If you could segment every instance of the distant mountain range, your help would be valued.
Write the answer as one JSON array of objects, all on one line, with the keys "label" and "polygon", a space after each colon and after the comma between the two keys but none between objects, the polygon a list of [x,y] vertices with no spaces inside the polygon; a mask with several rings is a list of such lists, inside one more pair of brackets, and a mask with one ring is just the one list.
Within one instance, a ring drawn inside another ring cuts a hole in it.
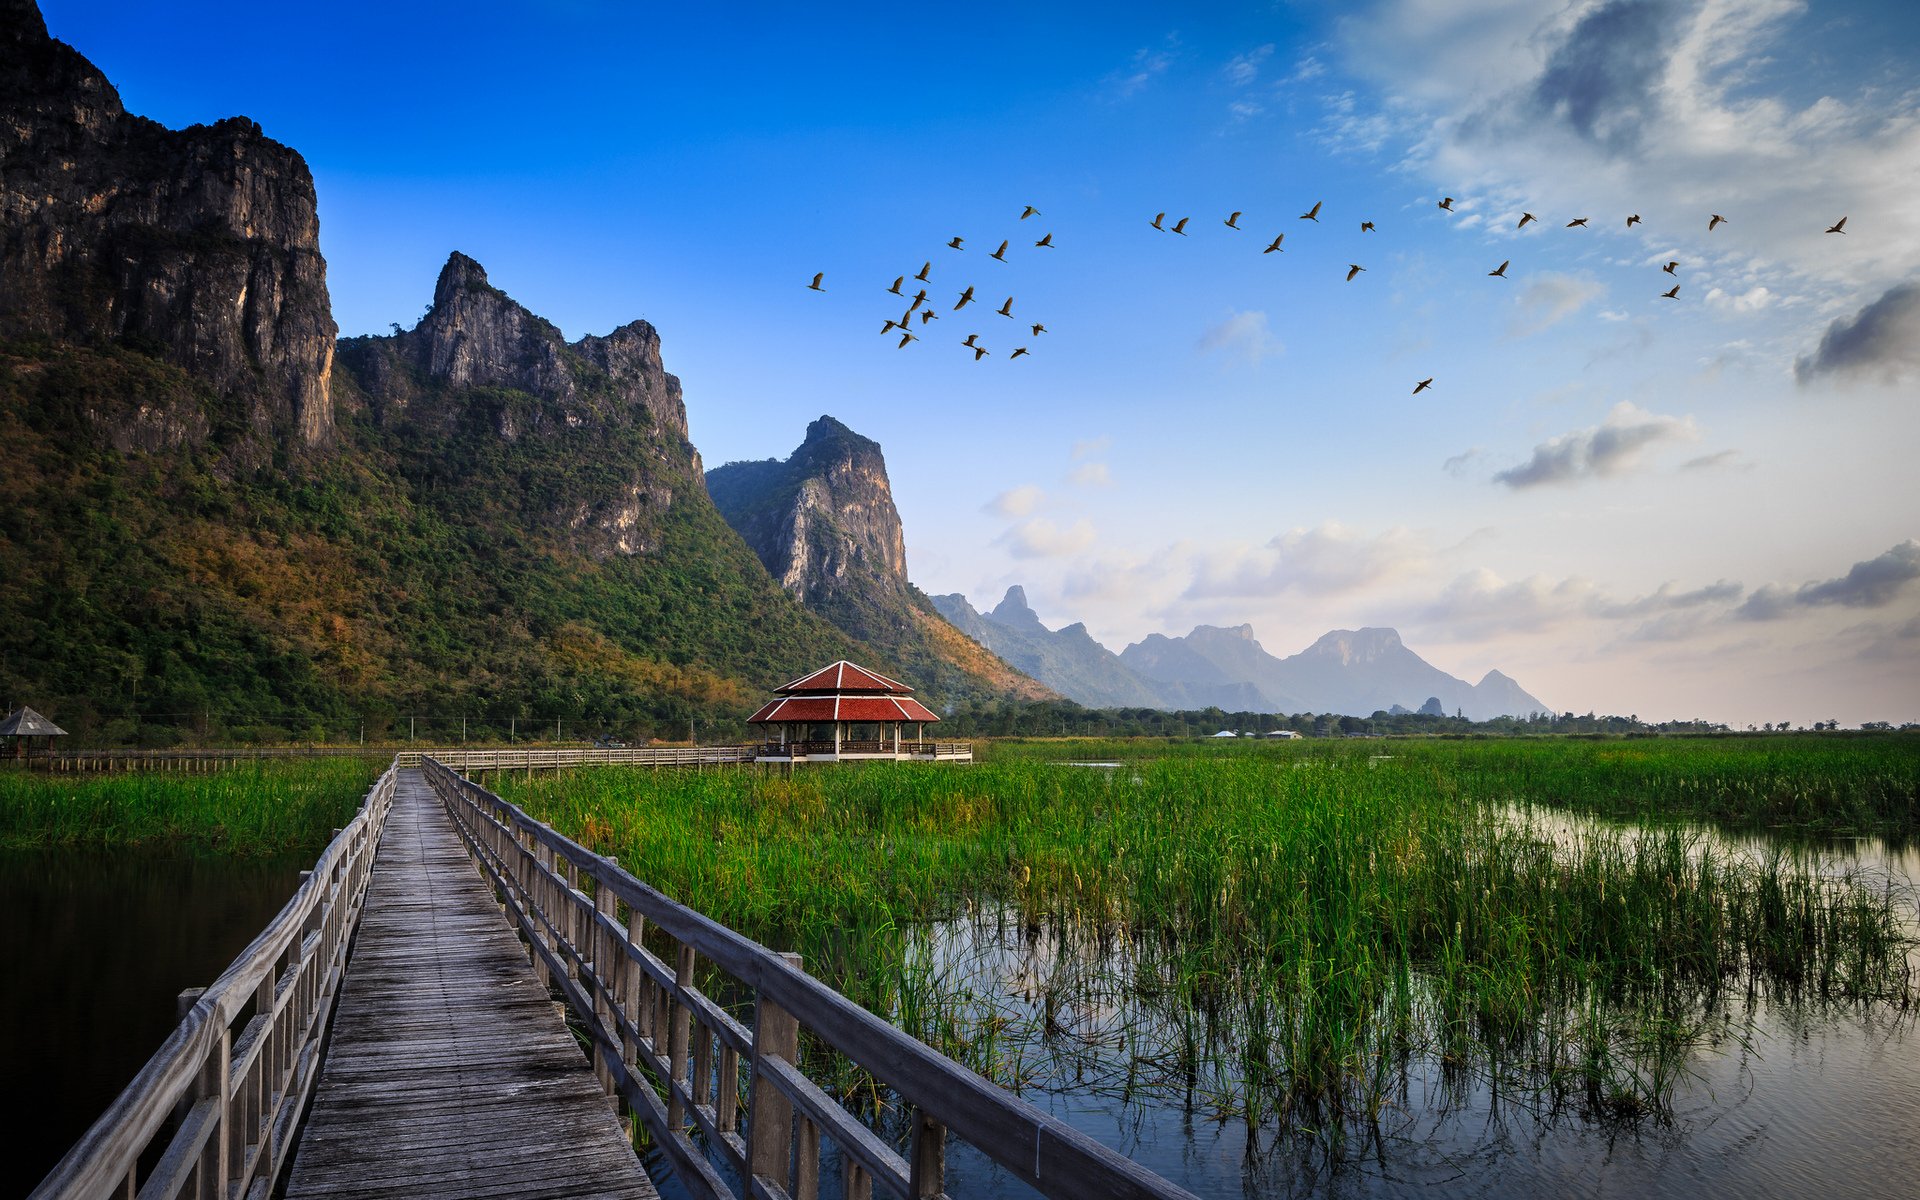
[{"label": "distant mountain range", "polygon": [[958,628],[1021,671],[1088,707],[1219,708],[1228,711],[1335,713],[1362,716],[1399,707],[1406,710],[1456,712],[1475,720],[1552,710],[1500,671],[1490,671],[1475,685],[1437,669],[1405,646],[1395,629],[1332,630],[1302,652],[1281,659],[1269,653],[1255,639],[1250,625],[1227,628],[1199,625],[1183,638],[1154,634],[1115,655],[1091,637],[1082,623],[1049,631],[1028,606],[1023,588],[1014,586],[991,612],[979,613],[958,593],[930,598],[937,610]]}]

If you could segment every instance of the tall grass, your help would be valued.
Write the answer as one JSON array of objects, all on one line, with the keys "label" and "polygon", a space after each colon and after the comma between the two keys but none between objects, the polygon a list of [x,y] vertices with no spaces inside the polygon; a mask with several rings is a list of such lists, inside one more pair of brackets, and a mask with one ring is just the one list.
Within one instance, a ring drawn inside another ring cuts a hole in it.
[{"label": "tall grass", "polygon": [[[1058,1084],[1179,1098],[1199,1112],[1316,1131],[1332,1143],[1369,1130],[1411,1075],[1431,1071],[1451,1087],[1492,1087],[1604,1117],[1662,1112],[1695,1044],[1724,1024],[1730,1002],[1758,995],[1807,1004],[1913,1004],[1911,898],[1822,871],[1793,853],[1744,854],[1676,825],[1569,826],[1522,803],[1575,780],[1584,752],[1562,770],[1530,752],[1515,759],[1397,753],[1388,760],[1357,752],[1176,756],[1106,771],[1019,760],[956,768],[893,764],[770,775],[605,769],[502,783],[506,795],[684,901],[779,948],[800,949],[811,971],[934,1046],[1013,1086]],[[846,1091],[864,1085],[857,1071],[842,1070]]]},{"label": "tall grass", "polygon": [[1866,834],[1901,839],[1920,834],[1920,735],[1908,733],[1851,733],[1823,735],[1638,738],[1382,738],[1286,741],[1187,739],[1003,739],[981,744],[982,758],[995,762],[1036,761],[1248,758],[1263,761],[1348,763],[1388,755],[1403,770],[1425,771],[1448,794],[1555,805],[1611,817],[1711,821],[1738,827],[1788,828],[1805,833]]},{"label": "tall grass", "polygon": [[176,845],[240,856],[262,856],[320,848],[335,828],[345,825],[383,767],[375,761],[346,758],[322,758],[289,763],[244,763],[203,775],[148,773],[98,776],[50,775],[16,771],[0,772],[0,847],[16,849],[73,846],[117,848]]}]

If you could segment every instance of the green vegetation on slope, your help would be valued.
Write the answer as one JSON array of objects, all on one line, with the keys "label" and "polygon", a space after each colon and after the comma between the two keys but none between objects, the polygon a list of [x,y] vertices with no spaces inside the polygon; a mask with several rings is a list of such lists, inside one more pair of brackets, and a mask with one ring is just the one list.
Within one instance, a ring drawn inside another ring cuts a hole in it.
[{"label": "green vegetation on slope", "polygon": [[518,392],[479,398],[456,425],[431,437],[403,424],[385,430],[361,407],[343,404],[338,451],[239,479],[223,470],[215,454],[189,449],[123,454],[113,448],[95,408],[176,410],[201,393],[180,371],[128,349],[82,349],[15,342],[0,344],[0,440],[10,467],[0,478],[0,694],[33,703],[81,738],[121,741],[145,741],[305,737],[329,720],[366,719],[369,738],[404,731],[403,712],[475,713],[474,736],[539,719],[591,720],[630,737],[683,733],[689,720],[738,724],[770,687],[815,664],[862,655],[855,643],[787,598],[703,497],[680,494],[648,519],[646,552],[593,557],[523,515],[564,506],[606,484],[611,464],[642,449],[603,432],[534,445],[485,434],[486,404],[537,403]]}]

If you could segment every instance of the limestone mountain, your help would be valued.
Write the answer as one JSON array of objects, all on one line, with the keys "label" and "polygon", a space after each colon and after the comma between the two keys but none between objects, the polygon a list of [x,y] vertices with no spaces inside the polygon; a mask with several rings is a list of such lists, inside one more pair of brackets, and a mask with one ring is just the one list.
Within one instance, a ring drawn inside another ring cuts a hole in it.
[{"label": "limestone mountain", "polygon": [[1044,626],[1027,602],[1024,590],[1014,585],[996,607],[983,615],[958,594],[933,597],[933,604],[952,624],[1021,670],[1088,707],[1146,707],[1189,710],[1216,707],[1228,712],[1321,713],[1367,716],[1377,711],[1461,712],[1473,720],[1550,710],[1508,677],[1494,670],[1475,686],[1437,669],[1406,647],[1393,629],[1332,631],[1299,653],[1282,659],[1265,651],[1249,627],[1198,626],[1182,638],[1152,634],[1115,655],[1077,623],[1055,631]]},{"label": "limestone mountain", "polygon": [[990,614],[980,614],[958,593],[929,598],[935,609],[958,629],[1015,668],[1079,703],[1093,708],[1160,707],[1161,692],[1123,667],[1112,653],[1093,640],[1081,623],[1056,631],[1046,629],[1025,602],[1024,591],[1016,585]]},{"label": "limestone mountain", "polygon": [[825,414],[808,426],[802,442],[787,459],[728,463],[706,473],[706,486],[716,507],[753,550],[770,575],[802,603],[849,634],[892,655],[912,679],[945,679],[962,691],[1007,692],[1034,700],[1055,694],[1018,672],[954,628],[908,579],[903,526],[893,499],[881,446]]},{"label": "limestone mountain", "polygon": [[218,442],[228,461],[258,466],[276,453],[322,446],[333,432],[329,384],[335,334],[318,234],[315,187],[303,158],[242,116],[175,131],[126,111],[114,86],[80,53],[51,37],[33,0],[0,0],[0,262],[0,337],[39,339],[96,348],[132,347],[188,371],[210,395],[149,396],[145,405],[105,390],[89,397],[85,433],[122,451]]},{"label": "limestone mountain", "polygon": [[1410,707],[1436,698],[1447,712],[1459,711],[1474,721],[1548,710],[1545,705],[1495,671],[1477,687],[1432,666],[1406,646],[1392,628],[1329,631],[1304,651],[1282,659],[1267,653],[1253,637],[1250,625],[1227,629],[1201,625],[1183,638],[1150,637],[1123,650],[1121,660],[1149,678],[1183,682],[1195,679],[1235,678],[1253,684],[1268,701],[1265,711],[1334,713],[1363,716],[1399,705]]}]

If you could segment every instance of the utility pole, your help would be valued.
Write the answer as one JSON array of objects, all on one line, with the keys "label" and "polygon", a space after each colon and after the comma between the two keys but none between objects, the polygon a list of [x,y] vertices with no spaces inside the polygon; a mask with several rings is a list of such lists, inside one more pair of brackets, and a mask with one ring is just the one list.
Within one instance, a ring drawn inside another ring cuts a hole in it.
[{"label": "utility pole", "polygon": [[467,716],[463,713],[462,717],[461,734],[461,738],[462,744],[465,744],[467,739]]},{"label": "utility pole", "polygon": [[409,740],[411,744],[415,739],[415,716],[409,715]]}]

